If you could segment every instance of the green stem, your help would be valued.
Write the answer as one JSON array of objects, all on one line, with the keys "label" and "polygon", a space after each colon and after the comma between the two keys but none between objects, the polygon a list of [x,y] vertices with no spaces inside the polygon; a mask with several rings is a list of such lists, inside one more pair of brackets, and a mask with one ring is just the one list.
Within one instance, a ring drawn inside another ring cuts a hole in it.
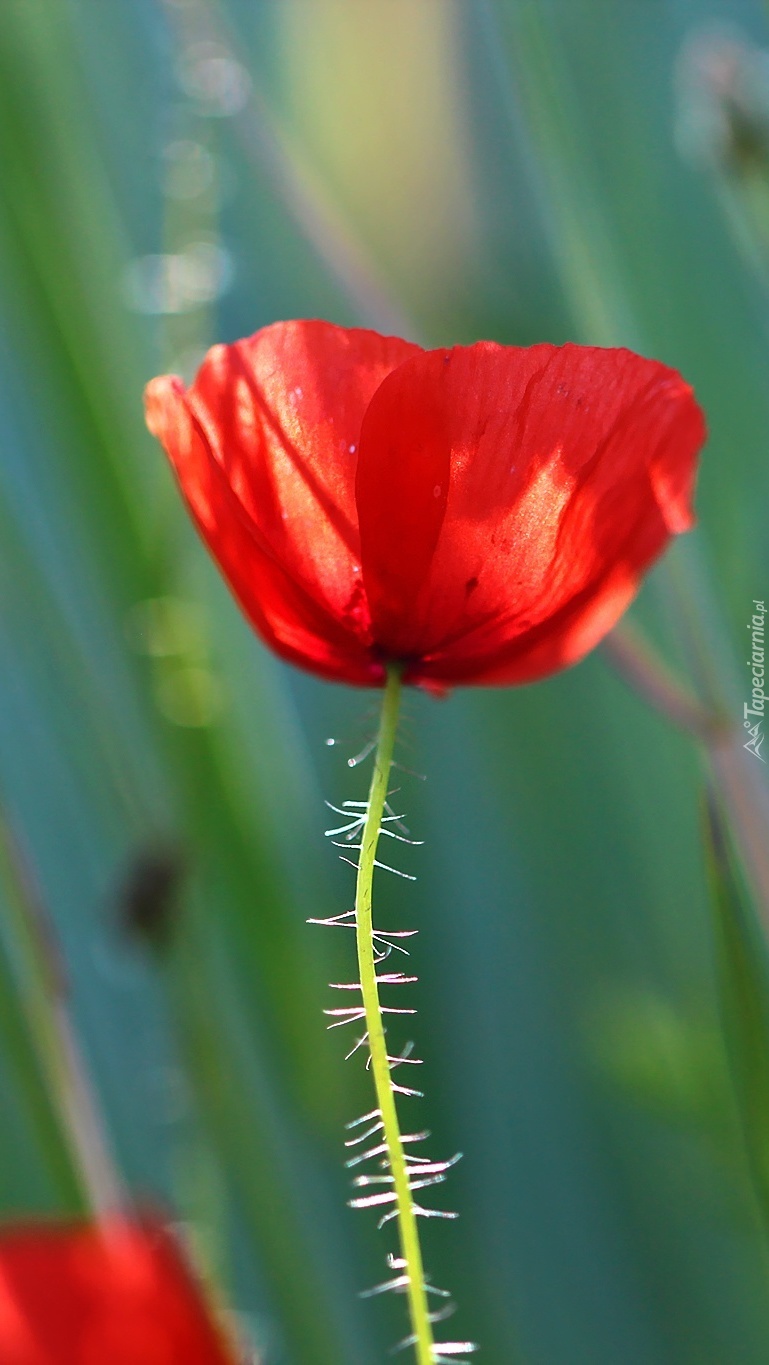
[{"label": "green stem", "polygon": [[392,1083],[379,998],[373,942],[372,885],[376,854],[394,750],[401,690],[400,670],[393,666],[388,670],[366,820],[363,831],[356,890],[356,942],[372,1072],[395,1193],[401,1253],[408,1282],[408,1303],[418,1365],[433,1365],[433,1336],[429,1313],[418,1229]]}]

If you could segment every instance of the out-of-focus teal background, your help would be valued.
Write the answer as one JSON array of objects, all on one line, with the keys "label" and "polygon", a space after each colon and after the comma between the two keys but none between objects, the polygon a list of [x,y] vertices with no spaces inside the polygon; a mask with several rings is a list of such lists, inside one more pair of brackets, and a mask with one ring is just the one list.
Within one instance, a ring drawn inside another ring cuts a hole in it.
[{"label": "out-of-focus teal background", "polygon": [[[631,617],[698,688],[722,688],[738,725],[747,688],[744,640],[754,601],[769,596],[769,24],[760,0],[275,0],[5,0],[0,17],[0,862],[0,1206],[7,1217],[78,1210],[83,1200],[45,1066],[46,982],[33,946],[40,916],[51,918],[67,975],[66,1001],[113,1156],[132,1194],[173,1208],[244,1321],[265,1365],[376,1365],[405,1328],[403,1302],[356,1297],[380,1278],[392,1238],[346,1206],[342,1126],[371,1105],[361,1054],[343,1064],[344,1031],[324,1032],[329,981],[350,979],[348,936],[303,923],[350,906],[353,877],[323,838],[331,803],[363,797],[369,770],[346,766],[374,730],[373,697],[292,673],[253,639],[190,528],[161,453],[142,426],[141,387],[156,372],[192,373],[204,348],[284,317],[312,316],[406,333],[428,343],[574,341],[629,345],[682,369],[706,408],[712,436],[701,466],[698,528],[649,579]],[[633,694],[601,655],[535,688],[409,699],[404,764],[399,801],[423,847],[402,855],[417,883],[382,880],[376,896],[380,921],[421,929],[414,952],[425,1102],[409,1101],[437,1156],[465,1153],[440,1200],[462,1219],[425,1228],[426,1265],[459,1304],[450,1334],[479,1341],[488,1365],[760,1365],[769,1353],[768,1238],[730,1057],[702,819],[705,763],[694,742]],[[760,1011],[750,1016],[754,1052],[766,1047]]]}]

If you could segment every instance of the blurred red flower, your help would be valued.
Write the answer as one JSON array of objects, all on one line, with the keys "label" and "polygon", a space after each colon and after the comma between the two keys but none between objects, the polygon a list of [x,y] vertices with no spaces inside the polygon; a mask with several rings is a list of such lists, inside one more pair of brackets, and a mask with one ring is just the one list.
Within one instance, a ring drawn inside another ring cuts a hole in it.
[{"label": "blurred red flower", "polygon": [[4,1230],[0,1235],[0,1360],[3,1365],[234,1365],[171,1236],[155,1223],[138,1224],[116,1219],[97,1225],[32,1225]]},{"label": "blurred red flower", "polygon": [[317,321],[295,321],[268,326],[250,338],[210,350],[189,390],[173,375],[152,380],[146,391],[147,424],[167,449],[196,524],[248,618],[271,648],[291,662],[339,682],[379,686],[388,661],[402,662],[405,681],[426,686],[524,683],[576,662],[611,629],[638,589],[640,578],[674,534],[689,528],[697,452],[705,439],[704,419],[690,388],[675,371],[625,350],[543,344],[524,349],[488,343],[428,352],[406,341]]}]

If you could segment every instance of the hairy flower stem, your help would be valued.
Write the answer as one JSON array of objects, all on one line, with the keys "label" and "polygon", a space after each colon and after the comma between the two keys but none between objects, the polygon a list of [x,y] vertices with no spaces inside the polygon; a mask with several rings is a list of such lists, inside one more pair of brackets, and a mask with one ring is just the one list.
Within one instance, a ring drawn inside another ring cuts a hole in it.
[{"label": "hairy flower stem", "polygon": [[394,750],[401,691],[400,671],[390,666],[385,689],[366,820],[363,831],[356,887],[356,939],[360,979],[373,1076],[396,1199],[397,1219],[404,1273],[408,1278],[407,1294],[417,1365],[431,1365],[434,1359],[432,1326],[430,1321],[419,1236],[391,1077],[376,976],[374,956],[372,910],[372,884],[375,861]]}]

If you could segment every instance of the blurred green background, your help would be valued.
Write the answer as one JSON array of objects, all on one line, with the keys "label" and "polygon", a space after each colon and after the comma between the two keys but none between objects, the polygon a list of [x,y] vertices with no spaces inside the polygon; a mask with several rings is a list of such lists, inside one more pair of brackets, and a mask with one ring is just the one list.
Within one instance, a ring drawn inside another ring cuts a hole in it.
[{"label": "blurred green background", "polygon": [[[5,0],[0,17],[0,998],[0,1208],[7,1217],[80,1210],[85,1198],[54,1082],[62,1064],[49,1030],[68,1012],[113,1160],[134,1197],[173,1208],[244,1321],[264,1365],[376,1365],[405,1328],[403,1301],[357,1298],[380,1278],[392,1238],[346,1206],[342,1126],[371,1105],[360,1055],[343,1065],[345,1031],[324,1032],[329,981],[350,979],[352,942],[303,921],[349,908],[353,876],[323,840],[331,803],[364,796],[369,769],[346,766],[373,731],[375,698],[292,673],[253,639],[191,530],[161,453],[142,426],[142,384],[168,369],[190,377],[207,344],[239,338],[280,317],[315,316],[407,334],[427,343],[573,341],[629,345],[679,367],[696,388],[711,425],[698,494],[699,528],[653,573],[631,615],[673,667],[740,724],[748,677],[743,655],[753,600],[769,597],[769,13],[758,0],[233,0]],[[437,1157],[465,1153],[441,1201],[462,1219],[425,1228],[426,1265],[459,1304],[450,1335],[478,1340],[489,1365],[757,1365],[769,1357],[769,1093],[763,952],[739,867],[712,875],[702,813],[707,764],[696,743],[632,692],[601,652],[567,674],[522,691],[460,692],[442,703],[413,695],[403,754],[401,804],[424,847],[403,855],[418,881],[379,884],[377,918],[421,930],[414,952],[425,1102],[409,1101]],[[48,970],[53,939],[67,980],[57,996]]]}]

